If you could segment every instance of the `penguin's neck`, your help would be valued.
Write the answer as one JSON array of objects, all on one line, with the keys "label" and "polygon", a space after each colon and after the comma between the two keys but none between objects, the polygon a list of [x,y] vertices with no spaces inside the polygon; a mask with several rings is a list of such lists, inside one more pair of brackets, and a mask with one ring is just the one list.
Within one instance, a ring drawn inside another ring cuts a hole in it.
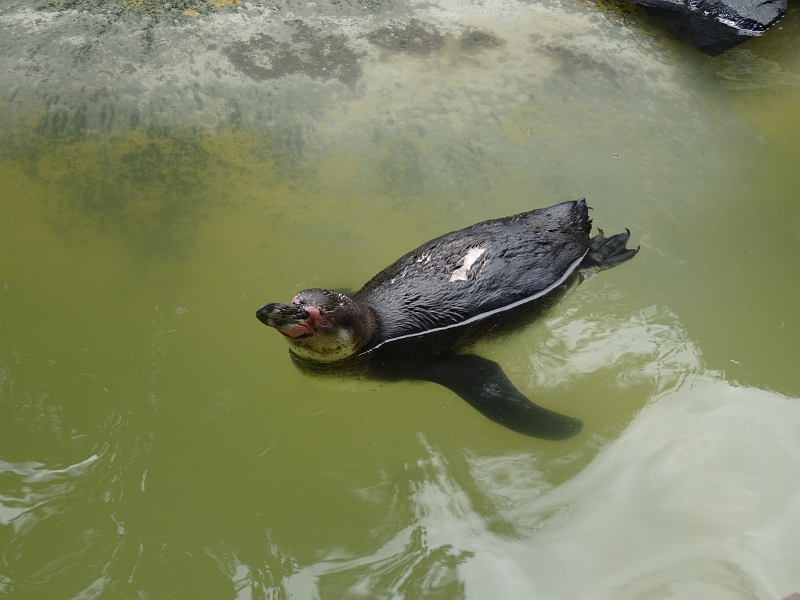
[{"label": "penguin's neck", "polygon": [[367,349],[373,344],[378,333],[379,325],[379,319],[374,310],[370,307],[357,301],[357,300],[350,298],[351,302],[348,303],[346,319],[342,319],[342,325],[346,327],[351,333],[353,342],[353,347],[356,353],[360,352]]}]

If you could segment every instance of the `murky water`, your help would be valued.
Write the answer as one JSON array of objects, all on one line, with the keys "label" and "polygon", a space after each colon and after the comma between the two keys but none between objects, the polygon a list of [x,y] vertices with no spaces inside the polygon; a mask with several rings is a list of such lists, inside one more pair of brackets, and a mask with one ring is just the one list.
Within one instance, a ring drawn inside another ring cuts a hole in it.
[{"label": "murky water", "polygon": [[[795,8],[771,34],[713,60],[659,36],[640,14],[634,24],[578,4],[484,12],[479,5],[461,7],[462,31],[398,25],[365,38],[379,53],[329,83],[320,72],[280,76],[233,44],[227,49],[249,77],[275,75],[277,86],[261,121],[245,108],[238,122],[225,123],[209,112],[167,128],[129,122],[103,130],[70,131],[51,108],[30,118],[14,99],[0,105],[5,129],[0,174],[0,596],[11,598],[439,598],[778,599],[800,588],[800,311],[800,149],[800,13]],[[254,309],[313,285],[355,289],[391,261],[434,236],[478,221],[586,195],[597,226],[614,233],[628,226],[642,251],[633,262],[588,280],[540,324],[486,351],[535,402],[584,420],[583,433],[563,443],[525,438],[485,420],[454,394],[430,384],[324,387],[293,370],[282,338],[255,320]],[[292,88],[292,77],[312,77],[311,87]]]}]

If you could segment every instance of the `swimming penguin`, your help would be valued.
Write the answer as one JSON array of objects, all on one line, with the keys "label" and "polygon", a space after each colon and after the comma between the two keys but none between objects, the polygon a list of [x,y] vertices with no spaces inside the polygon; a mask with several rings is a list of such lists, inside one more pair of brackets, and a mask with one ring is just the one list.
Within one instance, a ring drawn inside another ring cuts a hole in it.
[{"label": "swimming penguin", "polygon": [[364,378],[385,381],[430,381],[450,389],[490,419],[517,432],[542,439],[561,440],[577,435],[583,422],[535,405],[513,385],[497,363],[470,352],[479,341],[506,335],[525,326],[544,315],[574,284],[597,272],[630,260],[639,250],[626,248],[630,231],[605,238],[602,230],[590,240],[591,222],[584,198],[495,220],[486,221],[441,236],[413,250],[376,275],[352,296],[328,289],[307,289],[297,294],[290,304],[268,303],[255,313],[261,322],[278,330],[290,344],[289,354],[296,366],[309,375]]}]

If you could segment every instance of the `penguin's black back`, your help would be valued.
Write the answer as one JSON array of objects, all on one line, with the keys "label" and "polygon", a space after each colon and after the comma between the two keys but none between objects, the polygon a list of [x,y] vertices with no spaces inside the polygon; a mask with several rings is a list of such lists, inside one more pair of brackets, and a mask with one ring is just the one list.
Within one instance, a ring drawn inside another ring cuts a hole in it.
[{"label": "penguin's black back", "polygon": [[372,308],[378,318],[378,331],[371,346],[404,336],[416,335],[443,327],[453,326],[534,298],[564,280],[577,266],[588,250],[591,225],[585,201],[580,199],[499,219],[486,221],[439,237],[410,252],[375,276],[353,298]]}]

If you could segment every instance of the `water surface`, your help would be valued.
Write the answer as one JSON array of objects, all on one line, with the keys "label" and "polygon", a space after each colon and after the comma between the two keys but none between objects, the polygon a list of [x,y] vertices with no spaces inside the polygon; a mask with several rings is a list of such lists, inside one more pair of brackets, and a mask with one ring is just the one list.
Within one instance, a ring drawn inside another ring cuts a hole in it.
[{"label": "water surface", "polygon": [[[239,120],[226,123],[199,74],[206,105],[188,117],[152,112],[170,124],[126,121],[106,129],[74,129],[76,109],[53,104],[29,115],[33,100],[4,99],[0,188],[0,595],[10,598],[682,598],[778,599],[800,588],[800,529],[799,279],[800,49],[797,10],[768,35],[712,60],[663,35],[639,13],[626,16],[587,5],[500,5],[496,11],[446,5],[417,7],[419,52],[393,46],[409,21],[358,38],[371,53],[333,79],[308,69],[267,76],[268,63],[240,63]],[[588,280],[539,325],[485,350],[534,401],[585,421],[579,437],[559,443],[525,438],[489,422],[447,390],[428,384],[323,387],[293,370],[282,339],[253,318],[257,307],[314,286],[356,289],[392,260],[437,235],[480,221],[585,196],[597,225],[612,233],[629,227],[642,250],[633,262]],[[242,10],[196,26],[230,28]],[[230,68],[253,56],[232,44]],[[254,40],[243,15],[240,45]],[[87,123],[99,118],[101,105],[89,105]],[[2,17],[17,28],[27,23],[21,15]]]}]

